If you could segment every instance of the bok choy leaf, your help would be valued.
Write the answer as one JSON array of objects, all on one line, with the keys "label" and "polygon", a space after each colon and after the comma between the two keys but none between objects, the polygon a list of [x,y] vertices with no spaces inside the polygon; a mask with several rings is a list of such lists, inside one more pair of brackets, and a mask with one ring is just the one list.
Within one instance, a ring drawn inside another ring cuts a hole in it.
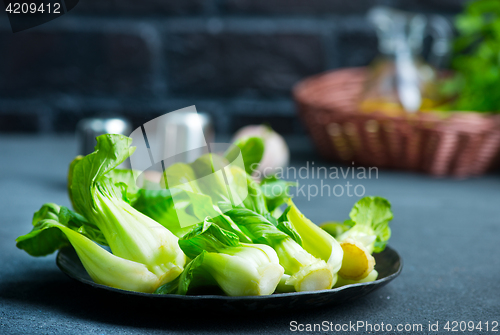
[{"label": "bok choy leaf", "polygon": [[[237,235],[221,228],[208,219],[202,223],[194,227],[192,231],[179,240],[179,245],[189,258],[193,258],[179,278],[177,285],[177,294],[186,294],[198,286],[208,286],[216,284],[228,295],[233,296],[258,295],[268,295],[274,292],[284,272],[275,251],[266,245],[240,243]],[[170,284],[158,289],[156,293],[175,292]]]}]

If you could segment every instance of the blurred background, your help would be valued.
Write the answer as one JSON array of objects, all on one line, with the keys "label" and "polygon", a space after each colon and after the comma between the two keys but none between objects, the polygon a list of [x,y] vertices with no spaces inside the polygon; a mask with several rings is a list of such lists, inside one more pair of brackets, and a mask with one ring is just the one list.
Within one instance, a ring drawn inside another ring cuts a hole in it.
[{"label": "blurred background", "polygon": [[244,125],[266,123],[282,135],[306,135],[305,128],[298,119],[291,93],[292,86],[303,78],[331,69],[366,65],[377,55],[377,38],[374,29],[366,19],[367,10],[376,5],[386,5],[410,11],[441,14],[450,19],[463,9],[464,0],[313,0],[309,1],[261,0],[186,0],[182,1],[160,0],[80,0],[79,4],[65,15],[43,25],[15,34],[11,33],[6,14],[1,15],[0,45],[2,49],[0,71],[0,133],[73,133],[79,120],[86,117],[119,115],[130,119],[134,128],[159,115],[194,104],[198,110],[211,114],[217,135],[229,135]]},{"label": "blurred background", "polygon": [[127,0],[82,0],[75,8],[55,20],[18,33],[11,33],[6,14],[0,24],[0,43],[2,50],[0,69],[0,133],[57,134],[74,134],[81,119],[118,117],[128,120],[126,133],[163,114],[192,105],[207,115],[218,138],[227,138],[246,125],[264,124],[286,137],[293,149],[298,145],[310,153],[313,146],[324,159],[343,163],[423,172],[439,176],[469,177],[487,172],[500,161],[500,70],[500,3],[495,0],[359,0],[351,1],[327,0],[301,1],[267,0],[188,0],[184,1],[148,0],[138,3]]}]

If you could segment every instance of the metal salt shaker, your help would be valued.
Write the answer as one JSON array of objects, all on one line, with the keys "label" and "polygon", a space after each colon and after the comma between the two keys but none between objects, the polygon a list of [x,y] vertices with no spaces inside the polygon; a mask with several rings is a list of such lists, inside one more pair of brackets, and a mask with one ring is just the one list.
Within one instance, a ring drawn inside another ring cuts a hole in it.
[{"label": "metal salt shaker", "polygon": [[187,112],[181,113],[170,113],[166,115],[160,126],[162,142],[163,146],[162,151],[162,156],[166,158],[171,157],[176,157],[176,161],[181,162],[191,162],[198,158],[201,151],[206,151],[210,145],[214,140],[214,131],[212,121],[209,115],[205,113]]}]

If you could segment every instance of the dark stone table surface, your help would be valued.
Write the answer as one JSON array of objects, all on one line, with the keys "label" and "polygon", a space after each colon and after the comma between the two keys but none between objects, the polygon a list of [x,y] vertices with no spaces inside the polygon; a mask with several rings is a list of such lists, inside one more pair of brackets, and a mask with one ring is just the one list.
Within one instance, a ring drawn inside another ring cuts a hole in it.
[{"label": "dark stone table surface", "polygon": [[[323,180],[323,185],[363,185],[366,195],[382,195],[392,202],[395,218],[392,223],[392,237],[389,244],[401,254],[405,264],[401,275],[386,286],[361,299],[344,305],[308,310],[259,314],[230,315],[216,311],[196,312],[184,311],[166,312],[159,306],[149,308],[101,294],[69,279],[56,267],[54,255],[35,259],[15,247],[15,237],[30,231],[32,213],[47,201],[69,206],[65,185],[67,165],[76,153],[76,143],[71,137],[2,136],[0,141],[0,334],[80,334],[235,333],[255,333],[278,334],[290,332],[292,320],[304,325],[319,323],[347,324],[362,321],[373,324],[409,325],[421,324],[424,331],[407,333],[424,334],[449,333],[444,328],[447,321],[472,321],[477,325],[480,321],[483,328],[468,333],[490,333],[493,322],[500,320],[500,176],[496,174],[466,180],[438,179],[425,175],[380,170],[377,178],[361,179],[349,177]],[[328,195],[307,198],[307,186],[314,194],[315,185],[321,187],[322,178],[300,179],[306,193],[295,196],[295,201],[305,214],[316,223],[334,219],[341,220],[346,218],[357,197],[347,195],[347,191],[341,196]],[[292,145],[294,153],[293,166],[299,168],[309,162],[309,167],[328,166],[315,155],[305,140]],[[430,332],[427,325],[439,322],[439,332]],[[351,334],[365,333],[363,328],[356,332],[351,330]],[[484,330],[489,321],[489,332]],[[358,195],[364,189],[358,186]]]}]

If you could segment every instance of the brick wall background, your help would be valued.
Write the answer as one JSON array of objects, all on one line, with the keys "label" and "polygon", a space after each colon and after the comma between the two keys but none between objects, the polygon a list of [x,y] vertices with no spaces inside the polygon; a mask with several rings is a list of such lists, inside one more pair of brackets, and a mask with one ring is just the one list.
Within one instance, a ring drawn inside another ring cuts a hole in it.
[{"label": "brick wall background", "polygon": [[283,134],[304,132],[296,117],[289,89],[301,78],[329,69],[367,64],[376,54],[376,36],[365,19],[365,12],[373,5],[382,4],[415,11],[439,13],[451,16],[460,11],[466,0],[175,0],[80,0],[79,4],[67,14],[44,25],[14,34],[10,30],[5,12],[0,19],[0,132],[28,132],[51,133],[72,132],[80,118],[99,115],[124,115],[137,126],[163,113],[194,104],[198,110],[210,113],[214,119],[218,134],[229,134],[245,124],[266,122]]}]

